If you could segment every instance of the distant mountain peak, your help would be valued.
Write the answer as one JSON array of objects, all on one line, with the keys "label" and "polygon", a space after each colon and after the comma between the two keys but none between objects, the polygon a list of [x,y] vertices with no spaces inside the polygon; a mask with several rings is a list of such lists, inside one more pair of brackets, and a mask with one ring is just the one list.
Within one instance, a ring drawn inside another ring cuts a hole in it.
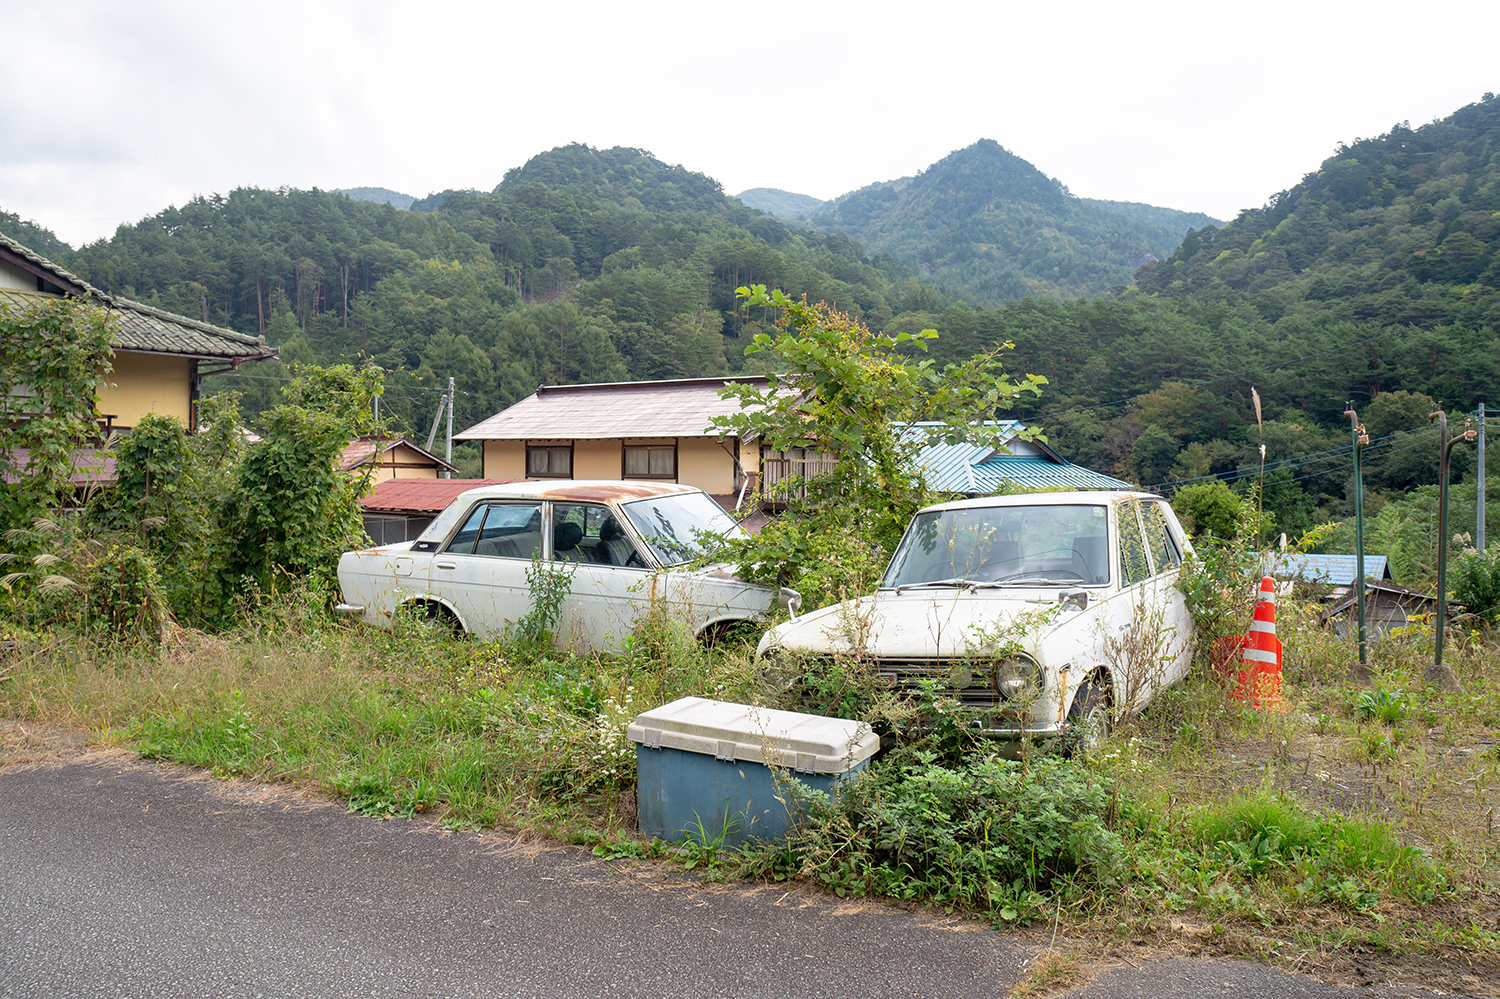
[{"label": "distant mountain peak", "polygon": [[335,193],[341,193],[355,200],[389,204],[398,209],[408,210],[417,199],[412,196],[381,187],[358,187],[352,188],[335,189]]}]

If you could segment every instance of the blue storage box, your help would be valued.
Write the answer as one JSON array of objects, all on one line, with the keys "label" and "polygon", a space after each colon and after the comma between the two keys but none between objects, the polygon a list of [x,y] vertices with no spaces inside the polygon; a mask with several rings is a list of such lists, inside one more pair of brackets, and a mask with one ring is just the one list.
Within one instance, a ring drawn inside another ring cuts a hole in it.
[{"label": "blue storage box", "polygon": [[670,840],[702,835],[713,841],[723,834],[724,846],[738,845],[751,838],[776,838],[789,832],[794,816],[775,785],[778,770],[830,795],[839,783],[862,771],[879,746],[879,737],[864,723],[688,696],[640,715],[628,726],[627,735],[636,745],[638,768],[637,798],[638,830],[644,835]]}]

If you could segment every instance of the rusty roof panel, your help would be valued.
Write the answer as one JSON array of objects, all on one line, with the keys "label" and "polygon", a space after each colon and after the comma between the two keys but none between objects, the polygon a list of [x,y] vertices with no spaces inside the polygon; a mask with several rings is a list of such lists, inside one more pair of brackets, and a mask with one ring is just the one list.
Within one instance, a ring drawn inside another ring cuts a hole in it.
[{"label": "rusty roof panel", "polygon": [[500,485],[512,480],[476,479],[438,479],[410,478],[387,480],[378,484],[369,495],[359,501],[366,512],[377,513],[433,514],[442,511],[460,494],[470,489],[488,485]]}]

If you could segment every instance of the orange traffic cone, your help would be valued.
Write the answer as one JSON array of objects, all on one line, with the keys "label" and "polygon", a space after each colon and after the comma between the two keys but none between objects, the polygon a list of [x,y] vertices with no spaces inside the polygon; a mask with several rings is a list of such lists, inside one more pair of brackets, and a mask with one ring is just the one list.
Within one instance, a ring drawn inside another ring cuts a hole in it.
[{"label": "orange traffic cone", "polygon": [[1236,683],[1235,696],[1258,708],[1274,707],[1280,703],[1282,660],[1282,644],[1276,636],[1274,579],[1266,575],[1261,582],[1252,622],[1246,639]]}]

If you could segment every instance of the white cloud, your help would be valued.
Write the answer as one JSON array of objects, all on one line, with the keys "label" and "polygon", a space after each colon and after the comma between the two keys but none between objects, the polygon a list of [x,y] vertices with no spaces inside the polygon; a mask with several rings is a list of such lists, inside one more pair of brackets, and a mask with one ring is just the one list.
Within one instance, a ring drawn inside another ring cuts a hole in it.
[{"label": "white cloud", "polygon": [[1228,217],[1295,183],[1345,140],[1382,133],[1398,120],[1429,121],[1497,89],[1490,59],[1461,40],[1495,37],[1500,6],[1439,0],[1422,7],[1272,1],[1258,5],[1071,3],[764,3],[753,8],[680,2],[629,4],[588,0],[563,7],[512,3],[278,2],[238,5],[139,0],[33,6],[8,12],[0,126],[0,207],[37,219],[76,244],[190,197],[243,186],[386,186],[419,196],[449,187],[489,188],[532,155],[565,142],[636,146],[721,180],[729,193],[765,185],[827,198],[874,181],[910,174],[981,137],[994,139],[1084,196],[1147,202]]}]

